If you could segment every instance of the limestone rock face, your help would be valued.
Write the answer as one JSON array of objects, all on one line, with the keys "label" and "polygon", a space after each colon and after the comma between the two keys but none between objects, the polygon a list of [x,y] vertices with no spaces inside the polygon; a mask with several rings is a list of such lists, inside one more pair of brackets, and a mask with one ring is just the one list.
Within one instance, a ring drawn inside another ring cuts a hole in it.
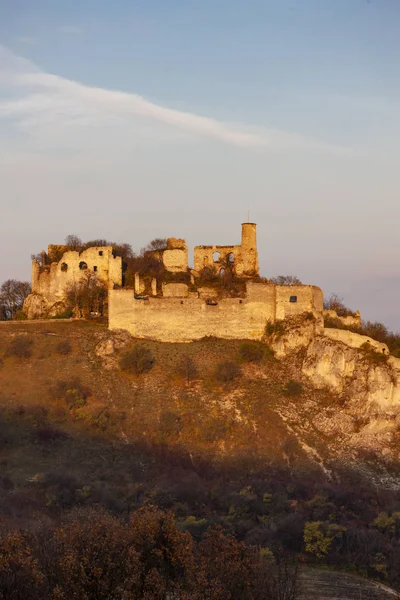
[{"label": "limestone rock face", "polygon": [[45,297],[41,294],[35,293],[31,293],[25,300],[23,308],[23,312],[26,314],[28,319],[38,319],[46,317],[54,317],[66,311],[67,307],[64,301],[60,301],[53,303],[49,303]]},{"label": "limestone rock face", "polygon": [[116,367],[116,354],[133,343],[133,338],[126,330],[114,330],[109,336],[98,344],[95,349],[95,353],[102,361],[104,369],[109,370]]},{"label": "limestone rock face", "polygon": [[321,335],[319,335],[309,344],[303,364],[302,371],[312,382],[317,387],[322,388],[327,387],[346,397],[363,401],[366,408],[371,405],[383,410],[397,406],[400,410],[400,359],[391,357],[386,361],[376,361],[367,355],[361,349],[352,347]]},{"label": "limestone rock face", "polygon": [[35,319],[40,318],[47,314],[47,312],[49,305],[47,301],[43,295],[35,293],[32,293],[25,299],[23,307],[23,311],[26,315],[28,319]]},{"label": "limestone rock face", "polygon": [[317,334],[321,332],[323,327],[322,319],[313,317],[308,319],[302,316],[291,319],[284,323],[282,321],[283,332],[279,332],[279,329],[274,333],[270,337],[267,341],[277,357],[281,358],[294,351],[298,351],[308,347]]}]

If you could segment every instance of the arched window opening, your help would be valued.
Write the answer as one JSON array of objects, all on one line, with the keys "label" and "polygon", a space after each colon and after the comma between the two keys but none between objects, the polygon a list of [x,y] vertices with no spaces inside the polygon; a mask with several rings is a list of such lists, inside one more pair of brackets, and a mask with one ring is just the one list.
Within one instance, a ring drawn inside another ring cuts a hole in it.
[{"label": "arched window opening", "polygon": [[86,262],[83,261],[79,263],[79,269],[82,270],[86,270],[88,267]]},{"label": "arched window opening", "polygon": [[217,252],[217,251],[213,253],[213,261],[215,262],[219,262],[220,258],[220,252]]},{"label": "arched window opening", "polygon": [[68,270],[68,266],[67,263],[62,263],[61,266],[61,271],[66,272]]},{"label": "arched window opening", "polygon": [[232,264],[233,263],[234,263],[235,258],[233,253],[232,252],[227,255],[227,259],[228,263]]},{"label": "arched window opening", "polygon": [[225,276],[226,272],[224,268],[221,268],[219,274],[222,279]]}]

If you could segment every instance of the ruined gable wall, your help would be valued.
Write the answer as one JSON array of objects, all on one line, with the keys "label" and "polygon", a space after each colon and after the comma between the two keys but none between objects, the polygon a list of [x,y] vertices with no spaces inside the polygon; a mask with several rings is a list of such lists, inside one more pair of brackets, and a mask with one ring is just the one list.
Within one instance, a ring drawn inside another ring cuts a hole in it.
[{"label": "ruined gable wall", "polygon": [[[64,253],[62,258],[58,263],[54,262],[44,268],[41,272],[33,265],[32,289],[33,293],[43,294],[50,304],[59,301],[64,297],[66,287],[77,281],[83,277],[85,273],[95,271],[99,279],[107,283],[112,288],[114,284],[122,285],[122,261],[121,257],[113,257],[112,252],[112,246],[106,247],[95,247],[89,248],[81,253],[74,251],[68,251]],[[82,271],[80,268],[80,263],[86,263],[87,269]]]},{"label": "ruined gable wall", "polygon": [[173,237],[167,239],[167,249],[163,251],[162,256],[163,263],[167,271],[174,273],[175,272],[184,272],[188,270],[188,249],[185,240],[180,238],[171,238]]},{"label": "ruined gable wall", "polygon": [[233,253],[234,257],[234,261],[233,264],[238,275],[243,272],[241,246],[236,245],[230,246],[213,245],[211,246],[196,246],[194,249],[194,269],[197,271],[201,271],[204,267],[209,266],[221,267],[218,261],[214,261],[213,255],[217,251],[220,255],[219,259],[222,260],[226,258],[228,254]]}]

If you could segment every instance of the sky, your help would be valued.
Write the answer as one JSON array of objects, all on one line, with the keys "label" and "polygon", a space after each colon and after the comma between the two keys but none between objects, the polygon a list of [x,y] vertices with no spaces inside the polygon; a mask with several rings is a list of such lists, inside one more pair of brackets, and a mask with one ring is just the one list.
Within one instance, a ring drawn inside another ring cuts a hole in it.
[{"label": "sky", "polygon": [[194,244],[239,244],[241,221],[256,221],[261,275],[294,274],[304,282],[321,286],[327,297],[334,291],[366,319],[377,320],[400,332],[399,192],[400,184],[400,0],[137,0],[0,0],[0,279],[30,279],[30,255],[74,233],[85,240],[101,238],[130,243],[137,251],[154,237],[185,237],[191,255]]}]

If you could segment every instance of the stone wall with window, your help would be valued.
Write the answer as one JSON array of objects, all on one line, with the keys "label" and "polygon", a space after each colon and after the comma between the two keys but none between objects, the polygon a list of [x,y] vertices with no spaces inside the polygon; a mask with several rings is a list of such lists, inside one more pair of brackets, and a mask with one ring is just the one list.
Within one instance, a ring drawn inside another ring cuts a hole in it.
[{"label": "stone wall with window", "polygon": [[323,291],[313,286],[278,286],[273,284],[254,282],[248,282],[246,286],[246,294],[244,298],[228,298],[211,300],[200,297],[188,296],[179,290],[180,297],[146,298],[135,298],[133,290],[117,289],[109,290],[109,329],[126,329],[135,337],[152,339],[165,342],[189,342],[207,336],[212,336],[229,339],[248,339],[261,340],[265,332],[266,323],[279,319],[310,312],[322,318]]},{"label": "stone wall with window", "polygon": [[[78,281],[84,273],[91,272],[96,273],[97,277],[111,288],[115,285],[122,286],[122,257],[114,257],[112,245],[104,247],[91,247],[81,252],[75,251],[66,251],[59,261],[41,267],[37,261],[33,259],[32,268],[32,293],[42,295],[49,304],[55,303],[63,300],[66,288],[71,284]],[[51,246],[47,255],[51,257]]]}]

